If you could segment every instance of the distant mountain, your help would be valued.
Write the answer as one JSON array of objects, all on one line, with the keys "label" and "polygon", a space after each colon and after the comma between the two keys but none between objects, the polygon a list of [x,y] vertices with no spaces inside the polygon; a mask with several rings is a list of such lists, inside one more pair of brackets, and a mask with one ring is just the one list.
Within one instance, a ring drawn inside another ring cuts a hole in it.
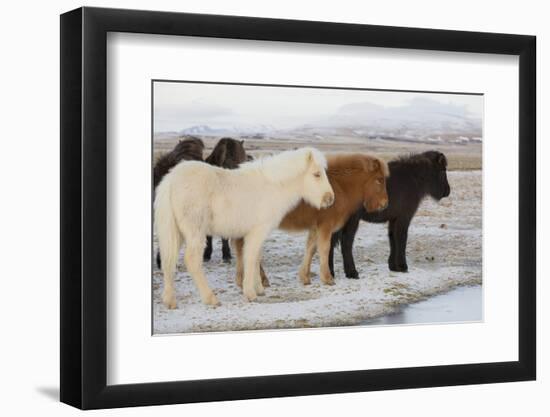
[{"label": "distant mountain", "polygon": [[406,105],[398,107],[384,107],[368,103],[353,103],[341,107],[336,115],[332,116],[326,123],[331,126],[363,126],[372,131],[385,132],[392,131],[413,134],[417,137],[419,133],[428,134],[442,134],[470,132],[476,132],[481,136],[481,119],[473,116],[468,113],[465,106],[443,103],[425,98],[416,98]]},{"label": "distant mountain", "polygon": [[179,133],[183,135],[203,135],[207,136],[219,134],[218,130],[210,127],[206,125],[196,125],[198,126],[193,126],[186,129],[181,130]]},{"label": "distant mountain", "polygon": [[406,105],[397,107],[386,107],[367,102],[352,103],[342,106],[335,114],[285,132],[290,135],[308,137],[312,140],[321,140],[326,137],[332,137],[339,136],[407,142],[421,142],[428,143],[441,142],[463,144],[475,142],[481,142],[482,132],[482,119],[469,114],[465,106],[442,103],[434,100],[423,98],[416,98]]},{"label": "distant mountain", "polygon": [[275,131],[276,130],[273,126],[262,124],[256,125],[237,125],[214,128],[206,125],[197,125],[184,129],[179,132],[180,135],[214,136],[233,136],[256,135],[264,135]]},{"label": "distant mountain", "polygon": [[454,104],[447,104],[425,98],[416,98],[407,104],[399,107],[386,107],[367,102],[359,102],[347,104],[339,108],[337,112],[292,128],[279,129],[271,125],[261,124],[232,125],[215,127],[202,124],[189,127],[177,132],[165,132],[154,135],[159,139],[186,135],[245,138],[259,139],[298,140],[315,142],[333,138],[349,138],[406,142],[441,143],[449,143],[464,144],[481,142],[482,132],[482,119],[469,114],[466,107]]}]

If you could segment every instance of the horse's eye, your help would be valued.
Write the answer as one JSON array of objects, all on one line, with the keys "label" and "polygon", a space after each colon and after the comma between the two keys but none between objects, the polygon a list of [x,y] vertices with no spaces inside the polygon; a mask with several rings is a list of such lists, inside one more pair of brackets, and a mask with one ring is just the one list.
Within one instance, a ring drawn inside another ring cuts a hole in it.
[{"label": "horse's eye", "polygon": [[320,172],[316,172],[312,175],[314,175],[314,177],[319,178],[321,177],[321,173]]}]

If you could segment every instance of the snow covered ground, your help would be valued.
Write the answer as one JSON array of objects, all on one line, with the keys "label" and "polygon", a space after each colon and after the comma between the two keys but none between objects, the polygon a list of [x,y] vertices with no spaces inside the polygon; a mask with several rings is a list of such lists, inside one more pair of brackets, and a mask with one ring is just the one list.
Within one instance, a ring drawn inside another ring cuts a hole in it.
[{"label": "snow covered ground", "polygon": [[266,289],[266,295],[251,303],[247,302],[234,282],[235,264],[224,264],[221,259],[221,241],[215,238],[212,260],[203,265],[210,285],[222,304],[216,307],[206,306],[201,303],[198,293],[180,258],[176,280],[177,310],[168,310],[161,304],[162,273],[155,268],[153,276],[153,328],[155,334],[220,331],[254,330],[280,328],[327,327],[357,325],[369,319],[392,313],[400,306],[428,298],[462,285],[481,285],[482,279],[482,171],[456,171],[448,173],[452,195],[438,203],[428,199],[423,202],[409,230],[409,241],[407,252],[409,273],[390,272],[386,264],[389,250],[385,225],[361,223],[354,245],[355,262],[361,279],[355,280],[345,278],[338,248],[335,257],[336,286],[325,286],[320,283],[318,257],[314,258],[312,269],[315,275],[310,286],[305,287],[298,281],[297,272],[303,255],[306,233],[290,234],[280,231],[274,231],[264,245],[263,264],[272,285]]}]

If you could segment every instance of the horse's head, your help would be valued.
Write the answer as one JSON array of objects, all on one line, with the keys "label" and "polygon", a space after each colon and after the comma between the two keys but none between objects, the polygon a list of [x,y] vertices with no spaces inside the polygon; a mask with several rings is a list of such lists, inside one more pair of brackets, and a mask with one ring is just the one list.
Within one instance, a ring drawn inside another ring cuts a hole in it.
[{"label": "horse's head", "polygon": [[182,160],[194,160],[203,161],[203,156],[204,144],[201,139],[193,136],[187,136],[180,140],[174,148],[170,154],[172,155],[176,163]]},{"label": "horse's head", "polygon": [[244,140],[236,140],[228,138],[229,142],[228,151],[227,155],[226,160],[227,167],[232,169],[237,168],[240,164],[245,162],[248,160],[246,152],[244,146]]},{"label": "horse's head", "polygon": [[371,156],[365,155],[364,160],[364,169],[366,173],[366,179],[363,184],[363,206],[367,212],[372,212],[384,210],[388,205],[388,197],[386,187],[386,180],[389,171],[386,163],[380,159]]},{"label": "horse's head", "polygon": [[436,151],[429,151],[422,154],[431,162],[431,169],[428,180],[428,192],[431,197],[437,200],[439,200],[450,195],[450,186],[447,177],[447,159],[443,153]]},{"label": "horse's head", "polygon": [[330,207],[334,202],[334,193],[327,176],[326,171],[327,164],[326,159],[321,152],[313,148],[305,148],[306,170],[304,177],[304,193],[303,197],[306,202],[319,209]]},{"label": "horse's head", "polygon": [[218,142],[210,155],[206,158],[206,162],[213,165],[229,169],[235,169],[242,163],[247,161],[247,156],[244,147],[244,141],[230,138],[221,138]]}]

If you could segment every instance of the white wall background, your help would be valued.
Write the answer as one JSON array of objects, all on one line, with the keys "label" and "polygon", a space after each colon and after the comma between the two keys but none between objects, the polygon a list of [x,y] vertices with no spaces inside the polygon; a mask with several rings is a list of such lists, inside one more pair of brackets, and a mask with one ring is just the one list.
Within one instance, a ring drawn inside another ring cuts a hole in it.
[{"label": "white wall background", "polygon": [[[0,309],[2,340],[0,347],[0,407],[3,415],[74,415],[77,411],[58,402],[59,291],[59,14],[82,5],[78,1],[60,0],[55,2],[8,2],[3,4],[0,41],[2,54],[0,100],[2,126],[0,176],[2,195],[0,222],[3,267]],[[164,0],[88,1],[85,5],[205,13],[226,14],[479,31],[505,32],[538,35],[538,51],[539,225],[539,260],[550,250],[550,221],[539,214],[550,210],[550,193],[542,189],[550,175],[550,166],[542,167],[540,163],[550,157],[549,148],[541,139],[548,135],[549,125],[543,118],[550,95],[549,84],[543,73],[549,74],[550,32],[543,2],[532,0],[517,2],[462,0],[454,3],[428,0],[383,2],[347,1],[332,2],[284,0],[265,2],[250,0],[189,0],[185,2]],[[344,413],[348,415],[412,415],[433,416],[498,415],[547,415],[550,408],[547,397],[550,387],[550,366],[547,356],[550,340],[550,308],[543,301],[550,296],[550,285],[545,279],[550,271],[547,263],[539,262],[538,345],[539,352],[538,381],[534,382],[321,396],[101,411],[98,415],[152,415],[180,413],[197,416],[206,416],[222,413],[226,416],[260,415],[264,416],[305,413],[326,416]]]}]

